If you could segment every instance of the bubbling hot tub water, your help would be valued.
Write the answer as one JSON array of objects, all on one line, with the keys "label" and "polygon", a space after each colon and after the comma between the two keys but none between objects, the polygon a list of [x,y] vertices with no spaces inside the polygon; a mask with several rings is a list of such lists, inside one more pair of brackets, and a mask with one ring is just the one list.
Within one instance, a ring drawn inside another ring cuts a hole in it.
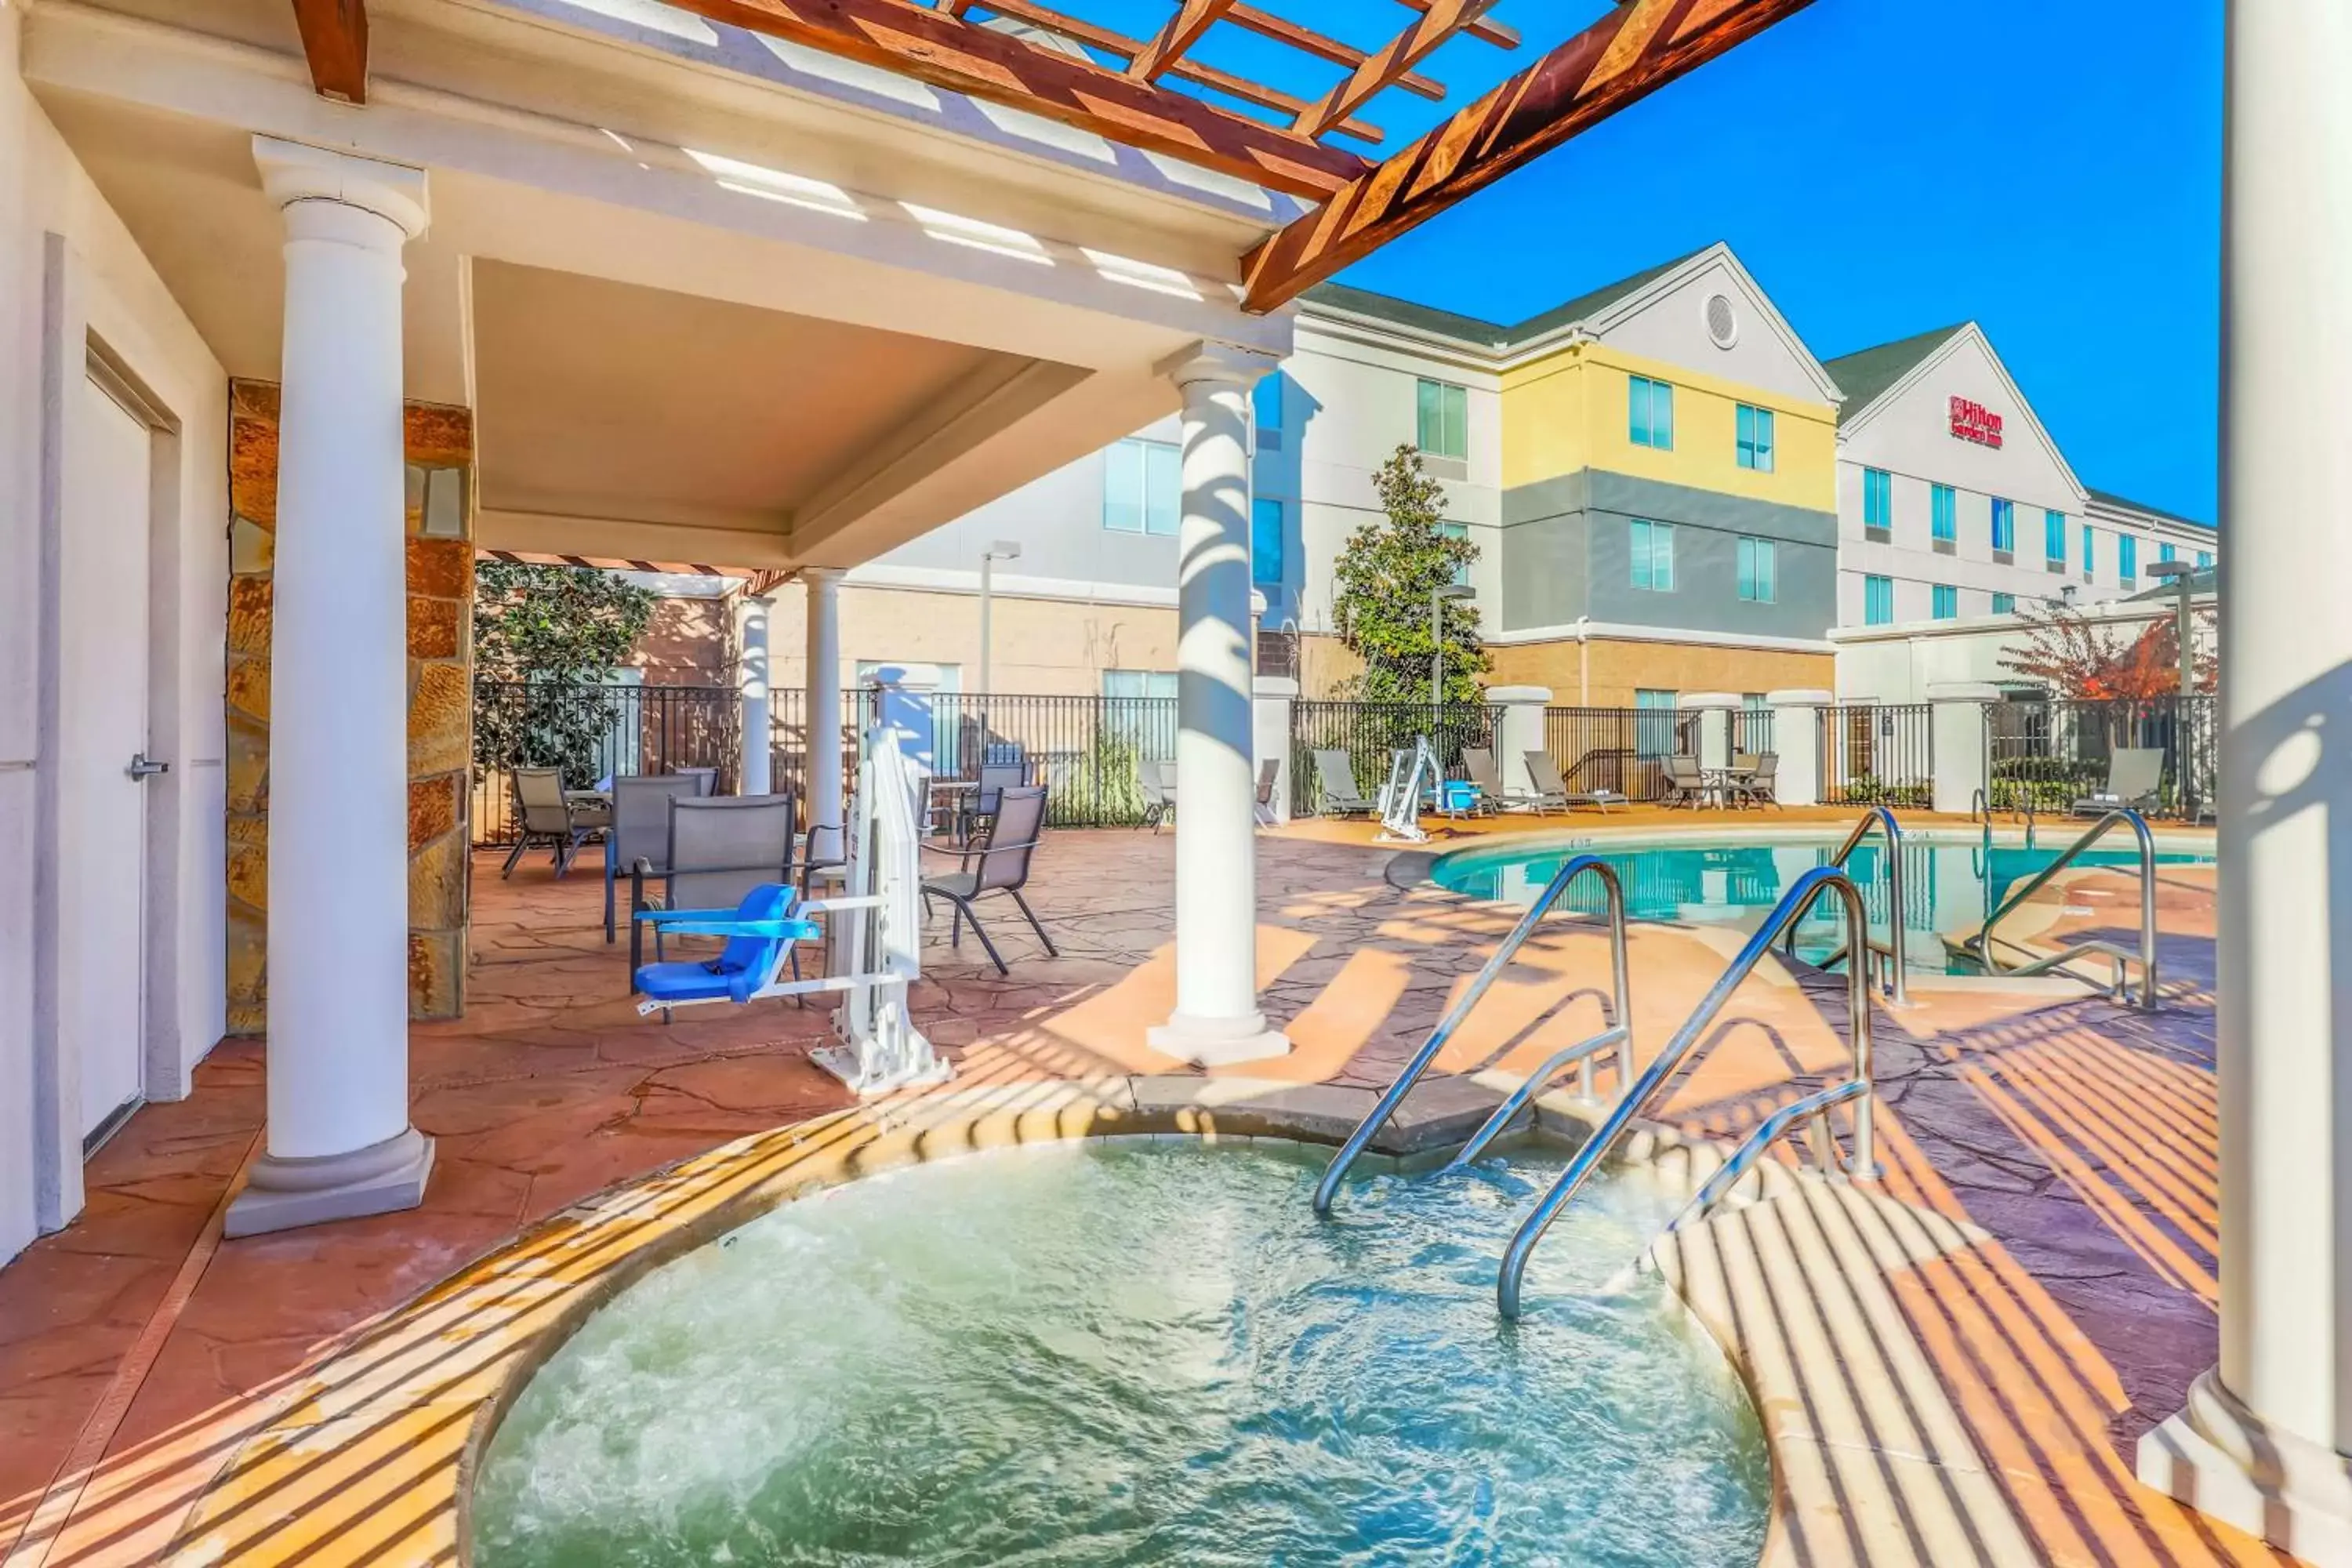
[{"label": "bubbling hot tub water", "polygon": [[1721,1568],[1757,1561],[1764,1537],[1770,1468],[1753,1409],[1717,1348],[1653,1279],[1630,1295],[1599,1296],[1674,1205],[1633,1173],[1607,1180],[1558,1226],[1528,1274],[1529,1317],[1506,1327],[1492,1306],[1502,1242],[1559,1163],[1534,1155],[1432,1182],[1378,1175],[1352,1184],[1332,1220],[1316,1220],[1307,1200],[1328,1151],[1118,1140],[985,1154],[857,1182],[782,1207],[643,1279],[591,1319],[525,1387],[490,1445],[472,1504],[478,1568],[696,1564],[1478,1564]]}]

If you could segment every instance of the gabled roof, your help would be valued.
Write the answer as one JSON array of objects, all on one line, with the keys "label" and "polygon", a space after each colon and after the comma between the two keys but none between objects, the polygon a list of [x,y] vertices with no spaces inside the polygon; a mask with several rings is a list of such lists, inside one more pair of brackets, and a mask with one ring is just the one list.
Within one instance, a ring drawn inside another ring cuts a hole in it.
[{"label": "gabled roof", "polygon": [[1962,322],[1861,351],[1825,362],[1825,367],[1848,395],[1839,416],[1841,427],[1861,416],[1883,395],[1936,353],[1970,324]]},{"label": "gabled roof", "polygon": [[2168,510],[2139,502],[2110,491],[2092,488],[2086,491],[2092,502],[2105,508],[2142,514],[2159,520],[2211,532],[2214,525]]}]

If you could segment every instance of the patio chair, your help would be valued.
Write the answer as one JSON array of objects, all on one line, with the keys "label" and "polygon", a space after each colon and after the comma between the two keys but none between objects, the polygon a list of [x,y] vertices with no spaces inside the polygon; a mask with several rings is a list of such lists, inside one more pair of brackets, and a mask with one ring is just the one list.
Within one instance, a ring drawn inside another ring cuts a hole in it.
[{"label": "patio chair", "polygon": [[658,868],[666,864],[669,827],[668,809],[671,799],[694,796],[697,781],[683,775],[615,776],[612,782],[612,805],[605,845],[604,931],[608,944],[615,940],[615,880],[643,859]]},{"label": "patio chair", "polygon": [[1536,791],[1532,804],[1538,812],[1556,808],[1565,812],[1579,805],[1591,805],[1605,815],[1612,803],[1623,804],[1623,797],[1607,789],[1584,792],[1570,790],[1556,763],[1545,750],[1528,750],[1522,757]]},{"label": "patio chair", "polygon": [[967,795],[958,825],[957,837],[969,840],[974,833],[994,818],[1005,790],[1028,786],[1028,769],[1025,758],[1015,752],[1011,761],[985,762],[980,766],[978,786]]},{"label": "patio chair", "polygon": [[1493,752],[1486,748],[1465,747],[1462,753],[1465,771],[1480,791],[1490,810],[1527,811],[1535,808],[1536,802],[1525,793],[1507,790],[1502,782]]},{"label": "patio chair", "polygon": [[1676,753],[1664,759],[1664,775],[1661,805],[1683,805],[1695,808],[1705,804],[1707,791],[1704,772],[1696,756],[1685,753]]},{"label": "patio chair", "polygon": [[1277,820],[1274,806],[1274,797],[1280,780],[1281,763],[1279,759],[1266,759],[1260,762],[1255,789],[1254,811],[1257,826],[1273,827]]},{"label": "patio chair", "polygon": [[1735,797],[1744,801],[1780,807],[1776,798],[1778,753],[1767,752],[1749,757],[1734,773],[1728,787]]},{"label": "patio chair", "polygon": [[2074,801],[2072,810],[2073,816],[2095,816],[2123,807],[2144,809],[2156,805],[2166,752],[2161,748],[2120,748],[2112,752],[2105,790]]},{"label": "patio chair", "polygon": [[1169,761],[1146,759],[1138,763],[1139,784],[1144,805],[1144,825],[1150,826],[1156,836],[1163,823],[1173,817],[1176,806],[1176,790],[1173,776],[1174,763]]},{"label": "patio chair", "polygon": [[936,854],[959,854],[959,870],[924,879],[920,886],[928,913],[933,897],[946,899],[954,908],[950,944],[960,945],[961,925],[968,920],[1000,974],[1009,974],[1008,967],[977,917],[974,903],[988,893],[1008,894],[1039,937],[1048,955],[1058,956],[1058,950],[1021,892],[1028,879],[1034,852],[1040,840],[1045,814],[1047,792],[1043,786],[1015,786],[1003,789],[998,810],[978,841],[957,852],[927,843],[922,848]]},{"label": "patio chair", "polygon": [[631,863],[631,970],[640,967],[642,934],[649,924],[656,934],[656,962],[661,962],[662,922],[646,921],[646,914],[685,909],[707,910],[730,905],[760,885],[791,882],[796,837],[794,802],[789,795],[720,797],[678,796],[669,800],[666,847],[660,867],[645,856]]},{"label": "patio chair", "polygon": [[1321,796],[1321,810],[1328,815],[1378,815],[1378,802],[1361,795],[1356,783],[1349,752],[1339,748],[1314,752]]},{"label": "patio chair", "polygon": [[[660,933],[724,936],[728,941],[718,957],[701,961],[663,961],[633,968],[632,990],[663,1005],[726,1000],[740,1006],[778,979],[787,962],[796,965],[796,944],[820,934],[815,923],[793,914],[797,902],[792,887],[770,882],[753,887],[733,909],[648,911],[642,919]],[[663,1006],[664,1021],[671,1020],[668,1005]]]},{"label": "patio chair", "polygon": [[603,825],[583,819],[574,810],[562,786],[560,770],[553,768],[516,768],[510,773],[517,816],[520,826],[517,840],[502,867],[501,879],[508,878],[531,844],[551,846],[558,879],[563,876],[581,846]]},{"label": "patio chair", "polygon": [[675,767],[667,770],[670,775],[691,778],[697,781],[696,795],[707,797],[716,794],[719,769],[713,767]]}]

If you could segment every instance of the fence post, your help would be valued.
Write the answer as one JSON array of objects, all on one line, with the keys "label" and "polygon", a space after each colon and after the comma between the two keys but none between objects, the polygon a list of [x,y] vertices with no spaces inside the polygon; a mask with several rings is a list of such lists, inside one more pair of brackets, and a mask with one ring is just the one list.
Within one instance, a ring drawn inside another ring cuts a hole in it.
[{"label": "fence post", "polygon": [[1990,779],[1987,760],[1986,706],[2002,700],[1999,688],[1981,681],[1929,682],[1925,692],[1932,709],[1933,810],[1964,816],[1974,809],[1978,791],[1985,791],[1989,801]]},{"label": "fence post", "polygon": [[1527,752],[1547,751],[1546,713],[1554,693],[1549,689],[1538,686],[1489,687],[1485,695],[1487,702],[1499,710],[1496,738],[1497,775],[1507,795],[1532,796],[1539,793],[1526,765]]},{"label": "fence post", "polygon": [[1833,706],[1834,695],[1826,689],[1790,689],[1768,691],[1766,700],[1773,714],[1773,742],[1778,762],[1775,795],[1782,805],[1816,805],[1822,803],[1822,748],[1824,710]]},{"label": "fence post", "polygon": [[1292,818],[1292,712],[1300,689],[1297,679],[1260,675],[1254,679],[1253,703],[1253,748],[1255,765],[1260,771],[1269,760],[1279,764],[1269,808],[1276,823],[1286,823]]}]

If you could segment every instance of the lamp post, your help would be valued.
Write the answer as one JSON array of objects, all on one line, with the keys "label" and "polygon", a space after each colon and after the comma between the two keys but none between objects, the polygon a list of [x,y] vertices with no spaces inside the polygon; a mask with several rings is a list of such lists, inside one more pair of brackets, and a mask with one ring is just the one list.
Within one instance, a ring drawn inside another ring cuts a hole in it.
[{"label": "lamp post", "polygon": [[2188,700],[2195,691],[2192,628],[2193,568],[2186,562],[2173,560],[2157,562],[2149,568],[2152,575],[2169,581],[2176,591],[2176,635],[2178,646],[2178,695],[2175,712],[2176,762],[2182,812],[2193,826],[2195,819],[2194,776],[2189,732],[2191,709]]},{"label": "lamp post", "polygon": [[1443,608],[1445,602],[1468,599],[1475,596],[1475,591],[1466,584],[1450,584],[1433,587],[1431,595],[1431,613],[1433,641],[1432,696],[1433,716],[1433,736],[1441,725],[1444,701],[1443,667],[1444,663]]},{"label": "lamp post", "polygon": [[1023,551],[1019,542],[997,539],[983,551],[981,558],[979,615],[979,693],[983,700],[992,694],[991,669],[992,566],[996,560],[1018,560]]}]

